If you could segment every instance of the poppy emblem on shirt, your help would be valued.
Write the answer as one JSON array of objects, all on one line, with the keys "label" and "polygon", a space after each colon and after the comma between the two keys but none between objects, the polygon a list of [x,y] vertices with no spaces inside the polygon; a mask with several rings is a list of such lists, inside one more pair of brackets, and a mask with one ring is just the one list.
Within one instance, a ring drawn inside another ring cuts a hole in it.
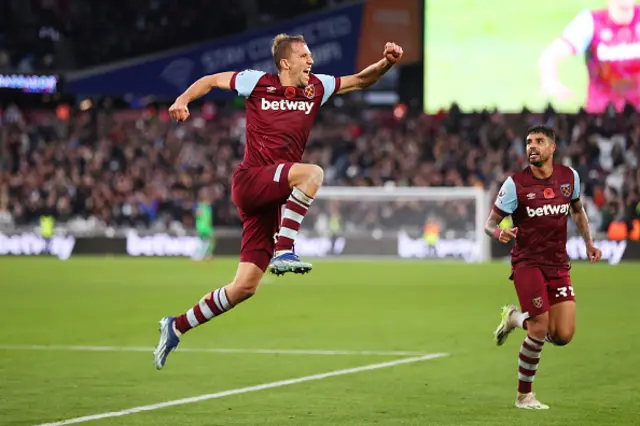
[{"label": "poppy emblem on shirt", "polygon": [[291,99],[295,97],[296,92],[294,87],[287,87],[285,90],[285,96],[287,99]]},{"label": "poppy emblem on shirt", "polygon": [[600,38],[604,41],[611,41],[613,37],[613,33],[611,29],[607,28],[604,28],[600,33]]},{"label": "poppy emblem on shirt", "polygon": [[543,193],[544,198],[547,199],[553,199],[555,196],[553,189],[549,188],[546,188]]},{"label": "poppy emblem on shirt", "polygon": [[561,193],[566,197],[570,197],[571,195],[571,185],[569,184],[564,184],[560,186]]},{"label": "poppy emblem on shirt", "polygon": [[309,99],[313,99],[315,95],[315,89],[313,84],[306,86],[303,91],[304,95]]},{"label": "poppy emblem on shirt", "polygon": [[543,304],[543,302],[542,297],[537,297],[532,300],[533,305],[537,308],[541,308]]}]

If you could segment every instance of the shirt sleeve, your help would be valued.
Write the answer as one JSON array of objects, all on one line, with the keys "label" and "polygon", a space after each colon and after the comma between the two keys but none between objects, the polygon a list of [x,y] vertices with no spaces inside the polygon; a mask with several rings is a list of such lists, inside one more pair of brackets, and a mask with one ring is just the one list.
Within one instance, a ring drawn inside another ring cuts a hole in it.
[{"label": "shirt sleeve", "polygon": [[573,192],[571,200],[573,201],[579,199],[581,194],[581,183],[579,175],[575,169],[571,168],[572,172],[573,172],[574,178]]},{"label": "shirt sleeve", "polygon": [[584,54],[592,41],[594,33],[594,22],[592,13],[588,10],[583,10],[566,26],[562,34],[562,38],[572,46],[576,54]]},{"label": "shirt sleeve", "polygon": [[323,98],[320,105],[324,105],[327,102],[329,98],[335,94],[339,90],[340,86],[340,78],[329,75],[321,74],[317,74],[316,77],[321,81],[323,88]]},{"label": "shirt sleeve", "polygon": [[500,211],[509,215],[513,214],[518,207],[518,203],[516,187],[515,183],[511,177],[508,177],[505,181],[501,187],[495,202],[495,207]]},{"label": "shirt sleeve", "polygon": [[249,97],[253,91],[257,84],[260,78],[265,75],[265,72],[253,70],[246,70],[239,72],[233,74],[231,81],[231,88],[237,92],[241,96],[245,97]]}]

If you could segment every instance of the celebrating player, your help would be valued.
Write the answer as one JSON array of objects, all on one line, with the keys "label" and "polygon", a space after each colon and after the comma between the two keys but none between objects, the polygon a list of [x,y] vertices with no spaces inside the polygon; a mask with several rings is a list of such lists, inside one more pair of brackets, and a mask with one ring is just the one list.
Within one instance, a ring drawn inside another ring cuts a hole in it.
[{"label": "celebrating player", "polygon": [[[522,311],[511,305],[502,308],[502,320],[495,333],[496,343],[501,346],[515,328],[524,328],[528,333],[519,351],[519,377],[516,407],[528,409],[549,409],[547,405],[540,403],[532,392],[532,386],[545,340],[555,345],[564,346],[572,340],[576,325],[576,312],[574,291],[570,278],[570,264],[566,249],[568,213],[572,217],[585,242],[588,256],[592,263],[601,260],[601,251],[593,246],[587,217],[580,198],[580,180],[576,171],[569,167],[553,163],[556,136],[554,130],[540,124],[529,129],[526,141],[526,150],[530,166],[506,179],[501,188],[485,227],[485,232],[505,244],[514,239],[515,243],[511,252],[512,272],[510,277],[514,283]],[[497,225],[509,214],[513,220],[514,228],[502,229]]]},{"label": "celebrating player", "polygon": [[[199,79],[181,95],[169,109],[170,115],[178,121],[185,121],[189,115],[188,104],[215,88],[235,91],[246,99],[246,145],[244,159],[232,177],[232,196],[243,222],[243,230],[239,264],[236,275],[231,283],[206,295],[192,308],[177,317],[167,316],[160,321],[160,341],[154,353],[156,368],[163,368],[167,357],[177,346],[183,333],[222,314],[253,295],[267,267],[275,274],[308,272],[312,266],[298,258],[292,250],[303,219],[323,181],[323,171],[318,165],[300,163],[310,130],[320,108],[331,96],[365,88],[377,82],[403,55],[403,48],[393,43],[386,43],[382,59],[354,75],[339,77],[311,73],[313,62],[312,55],[303,37],[280,34],[273,41],[272,52],[277,70],[276,75],[254,70],[213,74]],[[281,216],[281,208],[284,203],[284,211]]]},{"label": "celebrating player", "polygon": [[543,93],[563,100],[573,97],[573,93],[559,80],[558,69],[560,61],[572,55],[585,54],[589,78],[588,92],[585,110],[591,113],[602,113],[611,101],[617,111],[621,111],[627,101],[636,108],[640,108],[640,6],[636,5],[634,0],[610,0],[607,9],[593,11],[583,10],[565,28],[561,37],[557,39],[542,53],[539,65]]}]

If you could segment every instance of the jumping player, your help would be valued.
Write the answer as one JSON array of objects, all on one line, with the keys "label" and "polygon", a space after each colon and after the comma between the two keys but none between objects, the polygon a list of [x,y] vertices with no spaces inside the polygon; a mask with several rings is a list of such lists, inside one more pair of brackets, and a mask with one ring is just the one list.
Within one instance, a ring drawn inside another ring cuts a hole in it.
[{"label": "jumping player", "polygon": [[583,10],[565,28],[561,37],[557,38],[542,54],[540,58],[539,69],[543,93],[562,100],[573,98],[573,93],[559,80],[558,69],[560,61],[573,55],[586,55],[586,62],[589,78],[588,92],[585,110],[590,113],[602,113],[611,101],[617,111],[622,111],[626,102],[631,103],[636,109],[640,108],[640,6],[635,4],[637,0],[609,0],[607,9],[591,11]]},{"label": "jumping player", "polygon": [[[570,278],[570,264],[566,249],[568,213],[570,214],[585,242],[588,256],[592,264],[601,259],[601,251],[593,246],[587,217],[580,196],[580,180],[576,171],[569,167],[553,163],[556,134],[550,127],[539,125],[529,129],[526,140],[526,150],[529,162],[528,167],[506,179],[500,190],[485,227],[485,232],[505,244],[515,238],[515,243],[511,252],[512,270],[510,278],[514,283],[522,311],[511,305],[502,308],[502,320],[495,333],[497,345],[503,345],[510,333],[517,327],[528,331],[519,353],[519,377],[516,407],[527,409],[549,409],[547,405],[540,403],[532,392],[532,384],[537,370],[542,348],[545,341],[558,346],[564,346],[572,340],[576,325],[576,311],[574,290]],[[501,229],[497,226],[507,216],[512,216],[514,228]]]},{"label": "jumping player", "polygon": [[181,95],[169,109],[170,115],[178,121],[185,121],[189,115],[188,104],[215,88],[234,91],[246,98],[246,144],[244,159],[232,177],[232,196],[243,222],[243,230],[239,264],[235,278],[230,284],[205,295],[195,306],[177,317],[164,317],[160,322],[160,340],[154,354],[156,368],[163,368],[167,357],[177,346],[182,334],[231,309],[254,294],[267,267],[275,274],[308,272],[312,266],[298,258],[292,250],[304,216],[310,207],[323,180],[323,171],[318,165],[300,163],[310,130],[320,108],[332,96],[366,88],[377,82],[403,55],[403,48],[393,43],[386,43],[382,59],[354,75],[339,77],[311,73],[313,62],[312,55],[303,37],[280,34],[274,38],[272,49],[277,75],[259,71],[225,72],[206,76],[198,80]]}]

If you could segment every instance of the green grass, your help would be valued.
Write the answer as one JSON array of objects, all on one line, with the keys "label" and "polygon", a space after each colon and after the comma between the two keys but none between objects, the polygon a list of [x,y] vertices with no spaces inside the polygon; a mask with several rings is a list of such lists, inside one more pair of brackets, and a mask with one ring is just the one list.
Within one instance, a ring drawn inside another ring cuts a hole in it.
[{"label": "green grass", "polygon": [[[639,392],[637,303],[640,298],[640,264],[574,265],[573,278],[578,301],[578,330],[574,342],[565,348],[545,347],[535,389],[541,400],[553,407],[547,412],[522,412],[512,407],[516,386],[517,354],[523,333],[515,333],[501,349],[491,342],[501,304],[516,301],[506,264],[467,265],[462,263],[317,261],[313,273],[300,277],[268,278],[256,296],[238,308],[187,335],[181,345],[185,348],[331,349],[336,350],[395,350],[450,353],[448,357],[259,391],[87,423],[99,425],[419,425],[640,425],[637,398]],[[66,262],[41,258],[0,258],[0,308],[4,319],[0,334],[0,345],[72,345],[155,346],[157,322],[162,315],[175,314],[193,305],[204,293],[225,283],[235,272],[235,260],[223,259],[210,264],[174,259],[74,258]],[[398,359],[398,356],[230,354],[175,352],[162,372],[154,370],[151,352],[98,352],[0,349],[0,425],[30,425],[127,408]]]},{"label": "green grass", "polygon": [[[463,110],[498,107],[503,111],[520,111],[524,105],[534,110],[543,110],[549,101],[540,90],[537,64],[540,53],[556,38],[560,36],[565,26],[584,8],[593,9],[606,7],[606,2],[599,0],[551,0],[529,1],[497,0],[433,0],[425,8],[425,108],[430,112],[449,107],[453,101],[458,102]],[[561,65],[560,73],[561,79],[576,95],[575,99],[564,102],[551,102],[560,111],[575,112],[584,105],[587,87],[587,72],[583,57],[575,56]]]}]

